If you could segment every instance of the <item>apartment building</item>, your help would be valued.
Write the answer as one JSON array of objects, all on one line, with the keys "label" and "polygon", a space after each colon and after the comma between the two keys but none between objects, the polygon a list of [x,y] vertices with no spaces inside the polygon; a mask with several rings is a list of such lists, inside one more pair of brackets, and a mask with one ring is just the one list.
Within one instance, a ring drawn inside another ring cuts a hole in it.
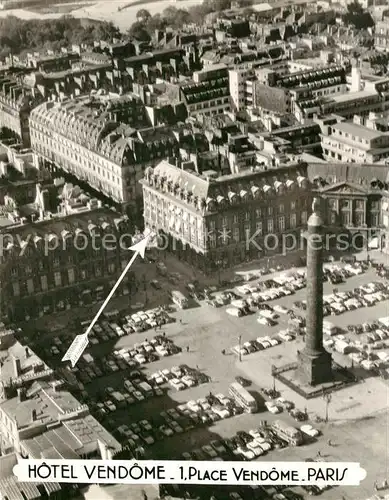
[{"label": "apartment building", "polygon": [[184,48],[176,47],[170,48],[166,47],[162,49],[148,51],[142,54],[122,59],[117,61],[116,65],[119,70],[126,72],[130,79],[132,86],[135,82],[140,85],[155,83],[157,79],[161,79],[169,81],[171,77],[185,76],[189,76],[198,65],[198,53],[196,48],[191,43]]},{"label": "apartment building", "polygon": [[306,176],[306,165],[301,164],[264,171],[247,170],[238,174],[220,175],[214,171],[205,172],[201,175],[190,169],[182,169],[163,161],[153,169],[146,169],[145,177],[141,182],[144,194],[144,210],[145,226],[160,233],[168,242],[169,250],[173,250],[177,256],[205,270],[212,270],[222,267],[227,267],[253,259],[281,252],[282,243],[280,235],[290,232],[299,240],[301,229],[305,227],[311,200],[310,184]]},{"label": "apartment building", "polygon": [[328,127],[328,134],[322,134],[322,146],[324,158],[332,162],[355,163],[363,163],[372,164],[380,162],[385,162],[389,157],[389,132],[381,132],[368,127],[362,123],[361,117],[355,116],[354,121],[341,121]]},{"label": "apartment building", "polygon": [[[252,105],[252,84],[251,80],[255,77],[255,70],[252,66],[248,65],[249,66],[235,68],[229,70],[229,90],[233,107],[238,111],[244,110],[247,106]],[[251,95],[249,89],[251,83]],[[251,96],[251,103],[249,102]]]},{"label": "apartment building", "polygon": [[[324,115],[333,113],[348,119],[352,119],[355,114],[362,115],[367,115],[371,112],[381,113],[389,110],[389,78],[371,79],[370,80],[360,81],[360,86],[364,86],[362,90],[358,90],[358,83],[353,84],[350,91],[342,95],[338,95],[324,99],[319,104],[319,112]],[[360,80],[360,76],[357,71],[355,74],[358,81]]]},{"label": "apartment building", "polygon": [[21,84],[11,75],[4,72],[0,72],[0,131],[3,135],[13,137],[20,141],[23,145],[28,147],[30,145],[29,122],[28,122],[30,111],[34,101],[33,97],[26,87]]},{"label": "apartment building", "polygon": [[105,196],[120,208],[136,215],[141,209],[140,191],[138,181],[142,177],[144,168],[149,165],[154,165],[162,158],[176,155],[178,148],[177,138],[172,128],[162,126],[150,128],[145,108],[138,96],[124,96],[115,100],[98,99],[92,96],[63,102],[47,102],[34,109],[30,115],[31,146],[34,153],[37,168],[44,166],[51,168],[58,168],[80,180],[87,182],[91,188]]},{"label": "apartment building", "polygon": [[374,36],[374,48],[379,51],[386,52],[389,48],[389,28],[386,22],[384,21],[377,23]]},{"label": "apartment building", "polygon": [[[26,222],[21,218],[8,223],[6,232],[3,236],[0,260],[0,279],[2,290],[0,298],[0,318],[9,321],[19,321],[81,306],[91,304],[104,299],[127,263],[129,256],[128,248],[131,244],[130,222],[128,218],[102,208],[88,211],[85,206],[67,215],[66,198],[63,211],[55,215],[48,214],[33,222]],[[131,293],[133,284],[133,274],[129,274],[125,279],[117,293],[127,294]]]},{"label": "apartment building", "polygon": [[37,459],[47,458],[68,459],[88,458],[103,459],[110,458],[121,449],[121,445],[89,412],[88,406],[81,404],[65,387],[64,381],[56,379],[52,370],[28,347],[24,346],[16,341],[13,330],[5,330],[3,324],[0,331],[1,379],[2,383],[0,401],[0,432],[3,440],[2,451],[9,452],[15,451],[24,458]]},{"label": "apartment building", "polygon": [[228,69],[225,64],[217,64],[205,69],[193,73],[193,80],[180,85],[181,98],[185,105],[189,116],[195,117],[199,115],[203,115],[207,117],[225,113],[231,111],[231,98],[229,88],[229,80]]},{"label": "apartment building", "polygon": [[313,118],[314,113],[318,112],[320,108],[320,102],[325,96],[340,95],[345,92],[347,88],[346,79],[346,68],[339,65],[331,65],[324,67],[312,68],[292,73],[285,74],[285,72],[279,73],[271,68],[263,68],[256,70],[257,79],[252,82],[253,106],[262,108],[277,112],[293,114],[296,119],[303,124],[305,120]]}]

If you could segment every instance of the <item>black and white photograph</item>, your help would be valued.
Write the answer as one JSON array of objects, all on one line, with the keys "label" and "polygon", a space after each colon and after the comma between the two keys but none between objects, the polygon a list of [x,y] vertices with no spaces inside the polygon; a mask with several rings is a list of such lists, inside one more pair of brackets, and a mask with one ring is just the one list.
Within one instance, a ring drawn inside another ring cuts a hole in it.
[{"label": "black and white photograph", "polygon": [[389,500],[389,0],[96,0],[0,0],[0,500],[309,500]]}]

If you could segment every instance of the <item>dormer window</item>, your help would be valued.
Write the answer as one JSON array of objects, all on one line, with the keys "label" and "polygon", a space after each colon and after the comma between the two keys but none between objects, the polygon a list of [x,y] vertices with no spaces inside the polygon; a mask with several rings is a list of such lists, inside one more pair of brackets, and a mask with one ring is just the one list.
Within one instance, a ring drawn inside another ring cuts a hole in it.
[{"label": "dormer window", "polygon": [[236,197],[236,193],[235,193],[231,191],[228,193],[228,197],[230,201],[230,203],[235,203],[237,198]]},{"label": "dormer window", "polygon": [[211,198],[207,198],[206,201],[206,207],[208,211],[214,211],[215,209],[215,203],[213,199]]},{"label": "dormer window", "polygon": [[277,180],[276,182],[275,180],[274,187],[277,193],[282,193],[283,191],[283,183]]},{"label": "dormer window", "polygon": [[259,195],[260,190],[258,186],[252,186],[251,189],[251,191],[254,197],[257,198]]}]

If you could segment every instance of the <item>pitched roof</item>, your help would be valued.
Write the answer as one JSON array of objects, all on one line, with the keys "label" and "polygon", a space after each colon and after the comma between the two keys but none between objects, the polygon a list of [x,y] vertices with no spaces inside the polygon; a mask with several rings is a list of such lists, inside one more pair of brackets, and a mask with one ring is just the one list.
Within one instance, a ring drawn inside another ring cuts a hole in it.
[{"label": "pitched roof", "polygon": [[208,197],[209,181],[198,176],[193,174],[195,173],[180,169],[164,160],[154,168],[154,175],[157,175],[161,177],[166,177],[167,182],[172,181],[173,184],[177,184],[182,188],[186,187],[187,190],[193,192],[195,196],[206,199]]}]

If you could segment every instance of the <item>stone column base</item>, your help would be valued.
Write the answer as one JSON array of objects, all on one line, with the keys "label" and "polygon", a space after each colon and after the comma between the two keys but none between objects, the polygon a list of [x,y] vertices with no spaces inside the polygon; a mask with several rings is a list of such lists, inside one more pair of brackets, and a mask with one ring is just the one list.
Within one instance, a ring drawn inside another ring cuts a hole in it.
[{"label": "stone column base", "polygon": [[324,350],[321,352],[311,353],[304,350],[298,352],[297,360],[298,364],[296,375],[301,382],[310,385],[316,385],[333,381],[332,364],[332,355]]}]

